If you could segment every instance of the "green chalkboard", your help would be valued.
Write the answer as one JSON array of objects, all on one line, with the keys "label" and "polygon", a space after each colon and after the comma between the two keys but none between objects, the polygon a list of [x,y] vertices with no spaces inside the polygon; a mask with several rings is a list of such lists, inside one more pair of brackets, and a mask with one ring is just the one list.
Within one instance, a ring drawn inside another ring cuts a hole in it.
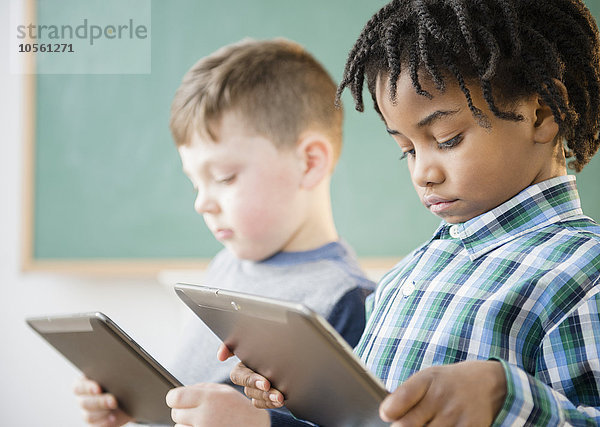
[{"label": "green chalkboard", "polygon": [[[196,0],[146,0],[151,6],[147,15],[151,45],[148,70],[108,74],[57,74],[39,73],[35,75],[34,134],[31,233],[31,261],[107,261],[165,260],[209,258],[220,248],[193,209],[194,191],[181,172],[179,159],[168,130],[170,101],[185,72],[196,60],[221,46],[247,36],[261,39],[282,36],[299,42],[317,57],[339,82],[347,53],[368,18],[387,1],[381,0],[358,1],[338,0],[234,0],[218,1]],[[400,153],[369,104],[363,114],[354,111],[350,96],[346,93],[343,99],[346,112],[344,149],[333,180],[334,214],[340,234],[355,247],[361,257],[400,257],[429,237],[439,221],[421,207],[410,182],[406,166],[398,161]],[[595,186],[600,176],[600,160],[596,158],[581,174],[578,182],[586,213],[600,219],[600,201]],[[61,7],[61,0],[36,0],[37,22],[60,22],[71,13],[80,15],[87,2],[79,2],[75,8]],[[590,5],[599,17],[599,5],[589,0]]]}]

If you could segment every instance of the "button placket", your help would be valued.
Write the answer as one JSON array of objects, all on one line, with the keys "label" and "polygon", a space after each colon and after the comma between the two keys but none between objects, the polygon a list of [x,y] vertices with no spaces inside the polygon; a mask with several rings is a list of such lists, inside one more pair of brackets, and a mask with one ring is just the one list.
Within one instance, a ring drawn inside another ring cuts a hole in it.
[{"label": "button placket", "polygon": [[403,285],[402,290],[401,290],[404,297],[406,298],[410,296],[415,290],[416,288],[415,281],[410,281]]}]

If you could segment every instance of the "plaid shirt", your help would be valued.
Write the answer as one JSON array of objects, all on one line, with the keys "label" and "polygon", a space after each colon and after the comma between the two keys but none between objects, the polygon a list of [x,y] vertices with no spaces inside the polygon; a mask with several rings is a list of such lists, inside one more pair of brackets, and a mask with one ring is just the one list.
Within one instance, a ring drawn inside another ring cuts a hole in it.
[{"label": "plaid shirt", "polygon": [[499,359],[504,366],[508,388],[506,402],[494,423],[505,425],[558,425],[566,422],[575,425],[598,425],[600,419],[600,226],[582,214],[574,176],[562,176],[533,185],[500,206],[462,224],[441,224],[431,240],[408,256],[382,279],[368,307],[369,317],[365,331],[355,350],[371,371],[381,378],[389,390],[395,389],[413,373],[430,366],[477,359]]}]

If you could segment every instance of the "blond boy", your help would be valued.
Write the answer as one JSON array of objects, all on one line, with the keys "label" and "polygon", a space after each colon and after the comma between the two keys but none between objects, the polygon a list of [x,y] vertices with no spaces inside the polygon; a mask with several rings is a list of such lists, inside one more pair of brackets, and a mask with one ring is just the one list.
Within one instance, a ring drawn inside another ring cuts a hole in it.
[{"label": "blond boy", "polygon": [[[334,106],[336,85],[321,65],[298,44],[279,39],[267,41],[246,40],[223,48],[201,60],[187,72],[173,100],[170,127],[186,173],[197,192],[194,206],[213,234],[226,248],[213,259],[206,275],[205,284],[303,302],[327,318],[352,345],[356,344],[364,327],[364,299],[373,286],[360,270],[351,249],[339,238],[334,224],[330,199],[330,178],[341,150],[342,134],[342,111]],[[177,389],[169,394],[168,404],[173,408],[173,420],[182,425],[198,425],[207,402],[224,402],[228,397],[236,402],[237,409],[229,414],[247,420],[246,412],[268,422],[269,414],[255,409],[243,395],[220,383],[227,383],[232,365],[219,363],[215,356],[219,342],[199,320],[195,319],[187,329],[183,343],[170,370],[185,384],[203,383]],[[97,383],[83,379],[75,387],[88,422],[104,425],[121,425],[129,419],[118,408],[113,396],[101,393]]]}]

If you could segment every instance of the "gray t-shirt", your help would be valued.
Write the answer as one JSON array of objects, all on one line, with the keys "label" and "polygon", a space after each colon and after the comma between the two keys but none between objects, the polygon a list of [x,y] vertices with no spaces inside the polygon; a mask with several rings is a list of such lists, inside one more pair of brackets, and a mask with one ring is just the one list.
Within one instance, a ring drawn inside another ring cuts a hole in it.
[{"label": "gray t-shirt", "polygon": [[[364,327],[364,298],[374,289],[375,284],[368,279],[360,268],[353,252],[343,241],[329,243],[314,250],[299,252],[280,252],[265,260],[258,262],[238,259],[225,249],[215,256],[208,269],[203,284],[210,286],[291,301],[301,302],[330,321],[333,325],[351,345],[355,345]],[[184,384],[189,385],[200,382],[227,382],[232,368],[237,362],[236,357],[224,362],[217,361],[216,354],[220,341],[199,319],[194,317],[188,323],[184,332],[180,346],[173,361],[168,367],[172,374]]]}]

